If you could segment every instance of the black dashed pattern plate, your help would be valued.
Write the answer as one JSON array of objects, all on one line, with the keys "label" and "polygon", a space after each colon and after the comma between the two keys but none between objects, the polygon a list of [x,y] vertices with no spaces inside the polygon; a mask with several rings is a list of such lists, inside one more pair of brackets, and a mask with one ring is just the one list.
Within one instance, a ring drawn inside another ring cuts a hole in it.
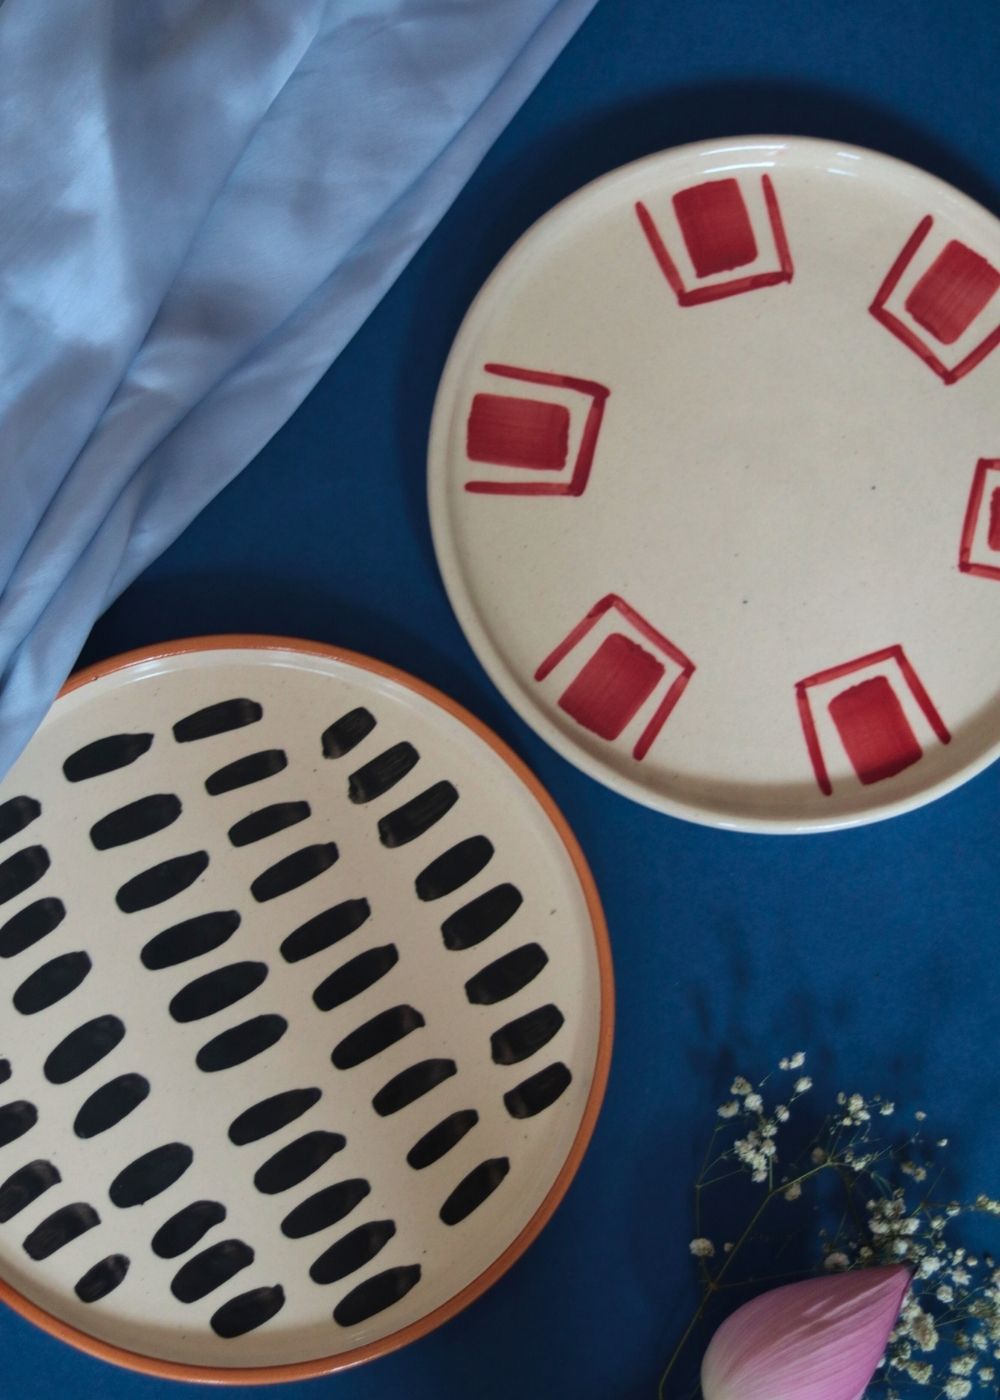
[{"label": "black dashed pattern plate", "polygon": [[442,697],[380,665],[323,647],[273,639],[215,638],[124,658],[83,676],[62,696],[0,792],[0,1052],[0,1295],[40,1323],[111,1359],[158,1372],[237,1380],[286,1378],[356,1361],[419,1335],[480,1293],[526,1246],[560,1198],[585,1148],[604,1088],[611,1035],[611,971],[600,905],[578,847],[544,792],[493,736]]}]

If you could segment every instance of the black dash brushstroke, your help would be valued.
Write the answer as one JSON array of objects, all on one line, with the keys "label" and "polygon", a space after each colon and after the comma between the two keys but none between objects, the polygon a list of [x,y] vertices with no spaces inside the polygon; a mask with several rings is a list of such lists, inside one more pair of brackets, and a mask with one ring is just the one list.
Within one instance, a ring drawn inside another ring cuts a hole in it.
[{"label": "black dash brushstroke", "polygon": [[66,952],[44,964],[23,981],[15,991],[12,998],[15,1008],[24,1015],[32,1015],[48,1008],[75,990],[90,972],[92,964],[89,956],[83,951]]},{"label": "black dash brushstroke", "polygon": [[458,800],[458,792],[449,781],[440,781],[379,820],[378,829],[381,842],[386,848],[397,848],[421,836],[441,819]]},{"label": "black dash brushstroke", "polygon": [[8,919],[0,928],[0,957],[7,958],[18,955],[55,930],[65,917],[66,909],[62,901],[54,897],[44,897],[33,902]]},{"label": "black dash brushstroke", "polygon": [[293,853],[274,864],[257,877],[251,884],[251,892],[256,902],[267,902],[286,894],[317,877],[335,864],[339,855],[338,848],[334,842],[312,844]]},{"label": "black dash brushstroke", "polygon": [[344,901],[319,913],[297,928],[283,940],[280,950],[283,957],[290,964],[314,955],[353,933],[365,923],[372,913],[367,899],[357,898]]},{"label": "black dash brushstroke", "polygon": [[330,1011],[364,992],[386,975],[399,962],[399,954],[395,945],[389,944],[369,949],[346,962],[327,977],[317,986],[313,994],[314,1003],[322,1011]]},{"label": "black dash brushstroke", "polygon": [[182,809],[181,802],[174,794],[156,793],[136,800],[107,814],[91,827],[90,834],[92,843],[97,850],[112,849],[147,837],[168,827],[180,817]]},{"label": "black dash brushstroke", "polygon": [[240,925],[241,917],[234,909],[202,914],[175,924],[156,935],[145,944],[140,955],[143,965],[149,970],[162,970],[214,950],[226,942]]},{"label": "black dash brushstroke", "polygon": [[375,1110],[381,1117],[389,1116],[408,1106],[456,1074],[457,1066],[454,1060],[443,1058],[435,1058],[422,1061],[405,1069],[389,1081],[377,1092],[372,1101]]},{"label": "black dash brushstroke", "polygon": [[130,1163],[114,1178],[109,1189],[109,1196],[113,1204],[121,1208],[130,1208],[144,1203],[172,1186],[189,1168],[193,1159],[193,1150],[181,1142],[171,1142],[152,1149]]},{"label": "black dash brushstroke", "polygon": [[441,927],[445,946],[452,951],[461,951],[479,944],[496,932],[508,922],[522,905],[523,897],[514,884],[504,883],[484,892],[446,918]]},{"label": "black dash brushstroke", "polygon": [[119,1018],[109,1013],[97,1017],[75,1028],[58,1043],[46,1058],[43,1068],[45,1076],[52,1084],[64,1084],[90,1069],[119,1044],[125,1035],[125,1026]]},{"label": "black dash brushstroke", "polygon": [[272,1047],[285,1034],[288,1024],[284,1017],[273,1014],[263,1014],[228,1029],[202,1046],[196,1057],[197,1066],[205,1072],[216,1072],[239,1065]]},{"label": "black dash brushstroke", "polygon": [[50,858],[44,846],[37,844],[25,848],[0,862],[0,903],[4,903],[21,894],[41,879],[50,866]]},{"label": "black dash brushstroke", "polygon": [[166,860],[135,876],[123,884],[116,894],[116,903],[123,913],[135,913],[165,902],[187,889],[202,875],[209,865],[209,857],[206,851],[200,850]]},{"label": "black dash brushstroke", "polygon": [[228,831],[229,840],[235,847],[242,847],[269,837],[309,818],[311,814],[310,803],[303,801],[290,801],[273,804],[252,812],[232,825]]},{"label": "black dash brushstroke", "polygon": [[448,1197],[439,1212],[440,1218],[446,1225],[453,1226],[459,1224],[477,1209],[497,1188],[510,1172],[510,1160],[504,1156],[485,1160],[468,1173]]},{"label": "black dash brushstroke", "polygon": [[351,1069],[378,1054],[404,1037],[426,1024],[423,1016],[410,1005],[398,1005],[375,1016],[350,1033],[336,1046],[331,1055],[332,1063],[340,1070]]},{"label": "black dash brushstroke", "polygon": [[155,737],[150,733],[116,735],[97,740],[87,745],[68,757],[63,764],[63,772],[68,781],[73,783],[90,779],[114,771],[131,764],[148,751]]},{"label": "black dash brushstroke", "polygon": [[321,739],[322,754],[325,758],[332,759],[343,757],[360,743],[376,727],[376,719],[365,707],[357,707],[349,712],[333,723],[323,732]]},{"label": "black dash brushstroke", "polygon": [[230,1125],[228,1135],[234,1145],[243,1146],[268,1136],[296,1120],[321,1099],[321,1091],[317,1086],[283,1091],[258,1102],[239,1114]]},{"label": "black dash brushstroke", "polygon": [[173,724],[173,735],[177,743],[192,742],[242,728],[259,721],[263,715],[263,709],[260,703],[244,698],[218,702],[190,714]]},{"label": "black dash brushstroke", "polygon": [[407,1153],[407,1163],[415,1169],[421,1170],[435,1163],[455,1146],[480,1121],[476,1109],[455,1111],[422,1136]]},{"label": "black dash brushstroke", "polygon": [[263,780],[287,768],[287,756],[283,750],[273,749],[258,752],[234,761],[218,769],[205,780],[205,787],[210,796],[217,796]]}]

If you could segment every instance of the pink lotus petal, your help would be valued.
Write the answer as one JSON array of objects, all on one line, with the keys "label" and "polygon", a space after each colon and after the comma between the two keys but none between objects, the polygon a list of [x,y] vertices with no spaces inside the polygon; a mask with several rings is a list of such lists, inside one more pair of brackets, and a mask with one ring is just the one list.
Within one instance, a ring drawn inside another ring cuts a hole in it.
[{"label": "pink lotus petal", "polygon": [[909,1284],[910,1272],[904,1265],[853,1271],[779,1287],[743,1305],[722,1324],[713,1337],[702,1363],[701,1382],[705,1400],[860,1400],[882,1356]]}]

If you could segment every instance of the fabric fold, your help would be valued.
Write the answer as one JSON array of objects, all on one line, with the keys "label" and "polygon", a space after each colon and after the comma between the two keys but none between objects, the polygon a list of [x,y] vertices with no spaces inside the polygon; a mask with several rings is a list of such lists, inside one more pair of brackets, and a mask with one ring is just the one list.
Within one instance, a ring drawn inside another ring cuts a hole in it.
[{"label": "fabric fold", "polygon": [[[260,2],[239,8],[252,34],[239,36],[216,78],[216,86],[240,88],[247,68],[254,98],[231,99],[223,152],[197,157],[198,185],[182,214],[170,214],[165,245],[115,273],[140,287],[108,334],[100,366],[78,354],[73,327],[85,319],[85,308],[70,306],[48,361],[30,350],[39,385],[78,376],[68,419],[22,458],[7,418],[21,412],[25,434],[36,419],[13,394],[0,399],[0,441],[7,443],[0,571],[0,771],[9,765],[54,697],[97,616],[259,450],[304,398],[408,261],[590,8],[592,0],[406,0],[287,6]],[[185,134],[166,143],[175,156],[186,141],[215,141],[211,131],[195,136],[188,77],[175,71],[160,86],[172,89]],[[233,7],[160,2],[155,8],[160,23],[195,26],[201,9],[232,21]],[[118,67],[104,75],[109,85],[126,82],[140,58],[118,34]],[[252,44],[271,25],[278,26],[283,55],[266,64]],[[115,29],[125,6],[110,2],[92,9],[91,24]],[[15,44],[1,21],[25,0],[9,0],[0,14],[0,76]],[[142,169],[129,196],[149,199],[158,173]],[[110,186],[96,180],[92,197],[102,221]],[[72,458],[68,446],[90,412],[90,429]],[[232,168],[205,208],[209,186],[229,159]],[[65,250],[55,241],[37,266],[60,262]],[[25,293],[14,255],[3,274]],[[158,61],[145,38],[140,45],[154,70]],[[15,180],[17,163],[8,151],[8,180]],[[101,164],[106,152],[98,139],[93,157]],[[44,193],[59,198],[55,174]]]}]

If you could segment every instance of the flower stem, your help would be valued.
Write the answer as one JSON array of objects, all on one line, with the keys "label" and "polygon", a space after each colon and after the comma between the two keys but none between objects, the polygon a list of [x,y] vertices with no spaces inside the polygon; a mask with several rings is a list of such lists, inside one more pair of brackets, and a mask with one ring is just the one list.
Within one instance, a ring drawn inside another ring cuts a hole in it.
[{"label": "flower stem", "polygon": [[[767,1208],[776,1196],[783,1194],[791,1184],[799,1184],[816,1176],[834,1164],[829,1161],[810,1168],[793,1181],[770,1187],[742,1233],[722,1263],[716,1275],[707,1279],[701,1301],[676,1345],[660,1378],[657,1393],[657,1400],[664,1400],[666,1384],[685,1346],[704,1314],[712,1297],[722,1287],[722,1280],[729,1270],[742,1246],[747,1242]],[[696,1202],[699,1202],[701,1182],[696,1185]]]}]

